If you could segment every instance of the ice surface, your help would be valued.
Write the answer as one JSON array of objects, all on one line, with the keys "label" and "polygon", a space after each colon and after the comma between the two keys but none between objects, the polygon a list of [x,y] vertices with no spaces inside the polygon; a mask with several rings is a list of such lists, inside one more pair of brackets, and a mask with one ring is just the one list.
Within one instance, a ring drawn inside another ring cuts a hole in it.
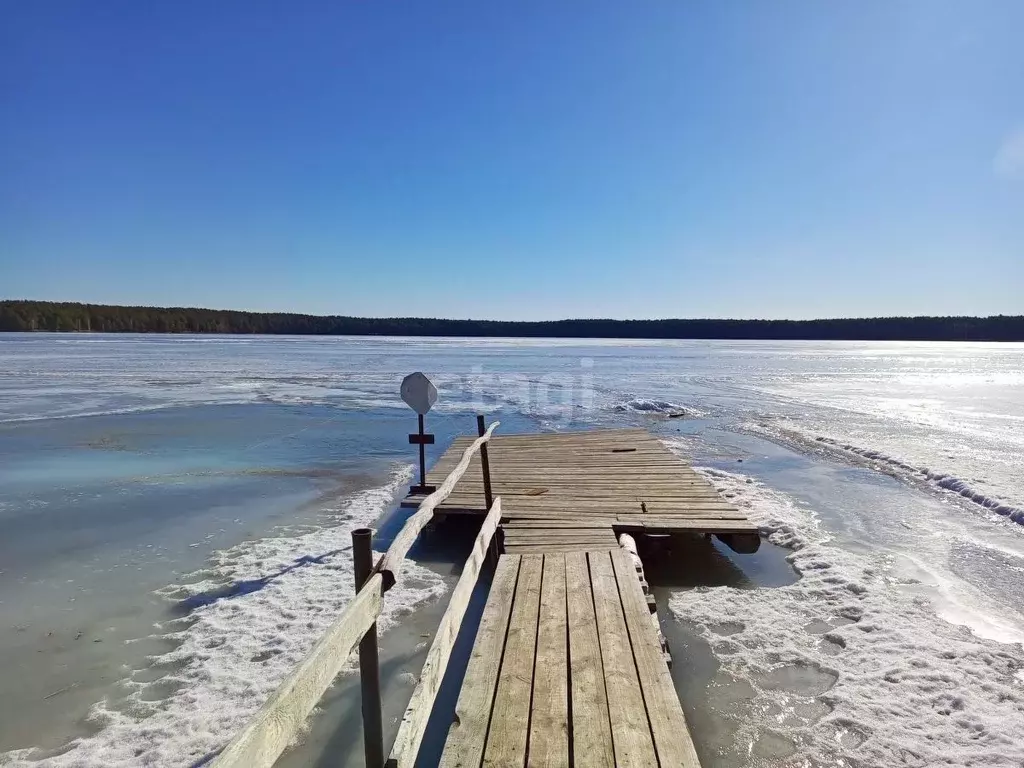
[{"label": "ice surface", "polygon": [[785,437],[816,444],[834,453],[862,462],[867,462],[880,467],[893,474],[907,479],[925,481],[937,488],[954,493],[969,501],[1017,523],[1024,524],[1024,508],[992,495],[976,487],[968,480],[951,473],[914,465],[910,462],[880,450],[858,446],[852,443],[790,427],[781,430],[770,428],[766,430],[762,425],[748,423],[747,428],[757,432],[765,431],[769,433],[776,432]]},{"label": "ice surface", "polygon": [[787,497],[747,477],[715,470],[703,470],[708,478],[750,516],[767,537],[794,549],[789,559],[802,578],[792,585],[769,589],[738,590],[725,587],[698,589],[674,595],[669,604],[674,615],[696,624],[722,666],[722,675],[749,686],[753,693],[721,714],[737,722],[741,750],[772,765],[917,766],[1021,766],[1024,760],[1024,692],[1018,680],[1024,669],[1024,646],[983,639],[940,618],[929,600],[905,588],[893,575],[885,555],[856,553],[837,547],[811,515]]},{"label": "ice surface", "polygon": [[[306,533],[250,541],[216,554],[211,567],[166,590],[182,617],[156,629],[177,647],[153,659],[146,668],[132,672],[122,683],[127,695],[95,704],[89,718],[101,729],[93,736],[73,741],[62,754],[47,756],[38,751],[21,750],[0,755],[0,765],[69,768],[104,766],[190,766],[226,744],[307,652],[354,595],[349,534],[356,527],[369,525],[392,504],[397,489],[409,481],[409,468],[397,473],[388,485],[355,494],[337,510],[337,525]],[[404,570],[399,584],[388,593],[378,627],[384,631],[420,602],[437,598],[446,590],[440,576],[411,562]]]},{"label": "ice surface", "polygon": [[623,413],[633,413],[659,415],[684,416],[695,418],[704,414],[691,406],[685,406],[669,401],[639,397],[635,397],[613,406],[613,410]]},{"label": "ice surface", "polygon": [[863,448],[848,443],[844,443],[825,437],[817,437],[817,441],[825,444],[834,449],[847,452],[869,460],[881,462],[891,467],[908,473],[921,476],[938,487],[956,493],[969,500],[1018,523],[1024,524],[1024,509],[988,495],[972,486],[969,481],[948,473],[935,471],[922,467],[916,467],[896,457],[888,455],[880,451]]}]

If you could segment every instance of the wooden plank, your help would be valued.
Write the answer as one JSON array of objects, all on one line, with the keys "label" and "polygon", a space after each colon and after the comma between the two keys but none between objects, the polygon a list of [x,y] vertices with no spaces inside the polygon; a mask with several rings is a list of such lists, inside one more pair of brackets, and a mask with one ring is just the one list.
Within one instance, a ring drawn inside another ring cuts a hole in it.
[{"label": "wooden plank", "polygon": [[[553,452],[557,451],[570,452],[585,448],[607,448],[611,449],[634,448],[638,450],[660,451],[667,455],[680,458],[658,440],[638,440],[627,437],[617,437],[568,441],[564,440],[545,440],[542,435],[527,436],[527,439],[519,440],[509,439],[513,436],[503,434],[494,448],[504,454],[512,454],[520,450],[527,450],[537,452]],[[456,438],[451,445],[451,449],[462,450],[467,444],[468,436]]]},{"label": "wooden plank", "polygon": [[541,516],[552,518],[581,518],[614,519],[618,517],[636,516],[657,519],[677,517],[735,517],[739,519],[747,519],[745,515],[734,507],[723,504],[697,504],[682,506],[674,506],[668,509],[648,505],[646,513],[641,506],[614,504],[599,504],[592,506],[573,505],[570,501],[563,504],[522,504],[513,497],[502,496],[505,502],[502,506],[506,517]]},{"label": "wooden plank", "polygon": [[612,768],[614,764],[612,736],[599,640],[587,559],[584,553],[565,554],[567,596],[572,596],[567,601],[568,638],[571,679],[572,723],[574,750],[574,765],[578,768]]},{"label": "wooden plank", "polygon": [[[714,487],[665,474],[660,477],[637,478],[634,480],[629,467],[623,466],[613,468],[565,465],[578,474],[575,480],[565,477],[554,477],[537,474],[527,475],[514,468],[507,477],[491,477],[494,483],[511,486],[525,487],[542,486],[566,490],[575,486],[578,481],[586,482],[587,478],[579,475],[590,475],[593,479],[592,485],[608,484],[612,485],[626,481],[631,489],[640,489],[646,484],[674,483],[691,491],[717,492]],[[475,490],[483,484],[468,481],[460,483],[459,490],[471,489]],[[447,475],[442,472],[436,474],[428,473],[428,480],[438,481]],[[604,479],[599,481],[596,477],[599,473]]]},{"label": "wooden plank", "polygon": [[[558,445],[563,446],[596,443],[613,442],[621,442],[642,444],[647,443],[662,444],[650,432],[643,428],[630,428],[628,429],[600,429],[566,432],[508,433],[502,436],[502,445],[517,445],[524,443],[531,445]],[[465,439],[465,435],[457,439]]]},{"label": "wooden plank", "polygon": [[[641,471],[652,466],[650,460],[634,463],[617,462],[613,465],[569,462],[563,457],[554,457],[547,460],[532,460],[527,464],[502,465],[500,471],[492,469],[492,478],[499,482],[519,482],[529,474],[527,479],[532,483],[544,481],[559,482],[572,482],[570,478],[536,471],[539,464],[557,464],[560,471],[571,470],[587,474],[596,481],[599,479],[612,480],[629,476],[630,471]],[[653,482],[672,481],[698,488],[712,487],[693,476],[684,474],[681,466],[665,464],[663,470],[655,474],[650,474],[642,480]],[[439,479],[445,477],[454,468],[438,465],[428,472],[428,479]],[[478,471],[482,472],[479,465],[470,463],[471,474],[466,483],[471,483]]]},{"label": "wooden plank", "polygon": [[270,768],[303,727],[305,720],[345,664],[355,646],[378,617],[382,606],[383,580],[381,574],[374,574],[298,666],[294,669],[238,735],[224,748],[211,764],[211,768]]},{"label": "wooden plank", "polygon": [[499,449],[503,451],[522,450],[529,450],[538,452],[551,451],[577,452],[586,449],[599,449],[635,451],[648,450],[666,452],[673,455],[661,442],[648,436],[648,439],[638,439],[628,436],[607,436],[589,439],[559,440],[550,440],[529,436],[523,440],[510,440],[508,435],[503,435]]},{"label": "wooden plank", "polygon": [[[606,541],[597,542],[597,541],[586,542],[560,541],[555,540],[543,542],[529,542],[510,544],[505,548],[506,552],[517,554],[555,553],[569,551],[584,550],[607,551],[611,549],[611,545]],[[537,550],[536,552],[525,550]]]},{"label": "wooden plank", "polygon": [[679,509],[671,512],[662,511],[657,514],[636,513],[632,508],[626,509],[615,507],[608,508],[603,512],[599,509],[544,507],[524,507],[503,497],[503,515],[506,523],[532,520],[552,523],[614,521],[620,518],[631,519],[670,520],[676,518],[703,518],[748,519],[736,510],[714,508]]},{"label": "wooden plank", "polygon": [[[544,487],[548,482],[553,489],[561,487],[566,490],[580,488],[599,490],[626,492],[621,487],[621,483],[628,480],[631,486],[630,491],[634,488],[641,493],[659,491],[669,489],[679,489],[683,494],[700,493],[716,494],[712,487],[668,476],[643,480],[634,477],[628,472],[617,473],[609,477],[588,477],[580,470],[575,479],[546,477],[539,475],[526,479],[519,477],[508,480],[492,479],[492,485],[518,489],[524,489],[539,486]],[[481,487],[483,483],[473,479],[463,479],[458,487],[472,489]]]},{"label": "wooden plank", "polygon": [[501,498],[497,497],[483,524],[453,592],[420,672],[419,680],[404,714],[388,762],[388,768],[413,768],[431,712],[467,608],[490,544],[501,517]]},{"label": "wooden plank", "polygon": [[[574,455],[559,451],[553,451],[544,455],[498,451],[497,458],[502,464],[494,470],[504,472],[519,467],[530,469],[538,467],[556,467],[560,469],[570,466],[608,467],[612,469],[616,467],[663,468],[672,467],[692,478],[701,476],[680,458],[671,454],[652,451],[623,454],[603,451]],[[450,468],[455,466],[457,462],[445,455],[434,464],[435,468],[446,466]],[[471,466],[480,467],[477,462]]]},{"label": "wooden plank", "polygon": [[[684,494],[677,491],[663,490],[600,490],[581,486],[573,490],[548,488],[543,494],[526,487],[497,487],[494,491],[495,495],[501,495],[509,502],[515,502],[521,506],[559,506],[566,508],[594,509],[604,505],[610,505],[639,510],[642,501],[649,509],[653,504],[665,508],[694,506],[735,507],[730,501],[718,495],[707,493]],[[463,491],[453,496],[451,503],[467,501],[474,505],[480,503],[482,496],[470,491]]]},{"label": "wooden plank", "polygon": [[[537,457],[566,456],[574,460],[589,461],[596,459],[635,459],[639,456],[650,456],[664,459],[671,458],[686,467],[679,457],[656,443],[637,443],[626,441],[613,441],[581,443],[570,445],[549,444],[545,446],[527,443],[522,443],[517,446],[513,446],[503,440],[493,446],[499,457],[522,461],[527,457]],[[460,451],[462,447],[452,446]]]},{"label": "wooden plank", "polygon": [[[626,474],[606,484],[590,483],[581,476],[575,481],[563,481],[559,483],[540,481],[505,483],[501,482],[492,483],[495,494],[502,492],[506,495],[512,495],[532,497],[542,501],[544,496],[557,495],[569,498],[587,498],[591,496],[607,498],[619,498],[629,501],[651,498],[709,498],[719,500],[724,498],[713,489],[679,484],[657,484],[636,482]],[[464,496],[476,497],[482,493],[482,484],[464,483],[450,495],[455,497]]]},{"label": "wooden plank", "polygon": [[501,448],[506,449],[523,447],[538,448],[558,448],[569,449],[580,446],[608,445],[606,444],[642,447],[655,447],[665,451],[669,450],[664,443],[643,430],[637,433],[615,435],[606,433],[602,435],[587,436],[582,433],[574,433],[572,439],[551,439],[545,434],[515,436],[507,434],[502,435]]},{"label": "wooden plank", "polygon": [[663,657],[660,642],[656,633],[632,562],[620,550],[612,553],[611,558],[626,621],[659,763],[662,766],[677,766],[681,768],[701,768],[671,676]]},{"label": "wooden plank", "polygon": [[510,505],[506,502],[503,506],[506,522],[521,523],[533,522],[539,524],[548,523],[553,525],[560,522],[572,521],[578,524],[587,522],[587,518],[610,525],[618,521],[679,521],[708,519],[713,520],[721,520],[748,521],[744,514],[729,510],[709,509],[698,509],[669,513],[662,512],[654,515],[616,510],[620,514],[612,515],[578,510],[560,513],[557,509],[544,508],[534,509],[506,509]]},{"label": "wooden plank", "polygon": [[552,468],[563,469],[567,466],[608,466],[615,467],[628,465],[657,468],[674,467],[692,477],[699,476],[686,464],[673,455],[657,450],[641,450],[610,446],[609,447],[594,446],[573,450],[536,450],[527,448],[517,449],[513,452],[497,450],[496,460],[501,462],[498,468],[502,471],[524,465],[530,468]]},{"label": "wooden plank", "polygon": [[609,536],[580,536],[576,537],[566,536],[550,536],[530,538],[506,538],[505,546],[528,546],[533,545],[540,546],[554,544],[576,544],[597,545],[608,548],[614,546],[614,538],[609,529]]},{"label": "wooden plank", "polygon": [[738,511],[737,507],[730,502],[720,497],[716,499],[704,501],[689,499],[680,499],[672,497],[657,497],[649,496],[644,498],[644,504],[647,509],[647,514],[653,517],[658,517],[660,513],[671,514],[675,512],[696,509],[726,509],[734,511]]},{"label": "wooden plank", "polygon": [[532,533],[521,529],[507,531],[505,535],[505,543],[526,544],[530,542],[566,541],[597,542],[608,542],[614,544],[615,538],[610,525],[606,529],[592,528],[585,528],[581,530],[575,530],[571,528],[555,528],[549,531],[539,527]]},{"label": "wooden plank", "polygon": [[628,632],[625,624],[618,587],[609,553],[592,554],[588,556],[609,707],[616,763],[617,768],[632,766],[643,768],[658,764]]},{"label": "wooden plank", "polygon": [[[634,428],[586,430],[569,432],[504,433],[501,440],[502,445],[517,445],[524,443],[531,445],[544,444],[562,445],[581,444],[592,442],[625,441],[632,441],[641,443],[652,442],[659,445],[664,445],[645,428]],[[471,438],[466,435],[462,435],[455,438],[454,442],[464,442]]]},{"label": "wooden plank", "polygon": [[581,552],[596,551],[605,552],[609,551],[611,547],[604,544],[577,544],[569,543],[556,545],[555,543],[540,545],[535,544],[525,545],[510,545],[504,548],[507,554],[532,555],[559,552]]},{"label": "wooden plank", "polygon": [[613,526],[618,523],[614,520],[601,520],[596,524],[588,525],[584,523],[576,523],[569,525],[559,525],[556,521],[533,519],[515,520],[516,526],[504,528],[506,537],[513,535],[524,535],[539,532],[549,532],[554,533],[560,531],[570,533],[598,533],[608,530],[613,530]]},{"label": "wooden plank", "polygon": [[[562,495],[546,494],[541,496],[512,493],[500,488],[495,490],[495,495],[501,495],[505,501],[505,509],[559,509],[567,516],[575,513],[599,513],[604,509],[629,512],[644,513],[641,501],[648,508],[646,513],[654,517],[659,516],[654,510],[669,513],[675,510],[700,509],[714,509],[737,510],[735,506],[721,498],[709,497],[656,497],[652,495],[644,497],[585,495]],[[475,506],[484,504],[483,495],[459,494],[440,506],[452,506],[460,504]],[[608,516],[616,516],[609,512]]]},{"label": "wooden plank", "polygon": [[[677,527],[681,530],[693,529],[697,530],[708,525],[716,525],[733,526],[741,528],[745,531],[753,531],[757,529],[751,522],[740,517],[732,517],[727,515],[722,517],[714,517],[706,514],[701,515],[658,518],[652,521],[648,518],[641,515],[626,515],[609,521],[602,518],[595,518],[601,520],[601,527],[615,528],[628,526],[632,529],[646,524],[652,529],[662,527]],[[538,529],[544,529],[544,523],[551,522],[552,518],[542,515],[525,515],[513,518],[516,523],[538,523]],[[567,527],[563,530],[572,530],[573,528]],[[583,528],[590,531],[595,528]],[[516,528],[517,531],[525,528]]]},{"label": "wooden plank", "polygon": [[[650,433],[642,427],[620,427],[616,428],[600,428],[567,432],[552,431],[533,433],[507,433],[502,436],[504,442],[513,442],[518,440],[555,439],[586,439],[592,437],[599,437],[619,435],[632,435],[640,437],[651,437]],[[461,436],[457,439],[466,440],[466,436]]]},{"label": "wooden plank", "polygon": [[[570,460],[584,462],[605,461],[611,463],[621,460],[634,461],[639,457],[652,457],[662,461],[671,461],[682,467],[690,467],[681,457],[665,449],[659,444],[638,445],[625,443],[595,444],[571,446],[561,446],[553,445],[546,447],[524,444],[515,447],[500,441],[491,446],[499,459],[510,462],[524,462],[527,458],[564,456]],[[449,450],[455,452],[463,450],[464,445],[453,444]],[[446,453],[441,459],[451,461],[450,454]]]},{"label": "wooden plank", "polygon": [[[641,511],[641,501],[650,509],[655,506],[669,511],[674,507],[718,507],[735,509],[734,505],[721,497],[710,494],[682,494],[675,492],[646,491],[641,493],[600,491],[580,487],[574,492],[570,492],[548,488],[543,494],[534,489],[524,487],[496,486],[493,495],[501,495],[509,503],[515,502],[519,506],[547,507],[556,506],[563,508],[598,509],[602,506],[614,506]],[[454,495],[446,503],[450,505],[465,503],[474,506],[485,502],[482,494],[464,491]]]},{"label": "wooden plank", "polygon": [[569,680],[566,617],[566,577],[564,556],[546,554],[544,558],[531,715],[527,768],[569,768],[568,691]]},{"label": "wooden plank", "polygon": [[[676,456],[657,440],[638,440],[627,437],[577,440],[546,440],[541,436],[529,436],[523,440],[510,440],[508,435],[502,435],[500,441],[495,444],[495,449],[503,454],[511,454],[523,451],[539,454],[560,452],[584,456],[586,451],[637,453],[638,452],[654,452],[672,456]],[[468,443],[460,439],[453,443],[452,448],[460,450]]]},{"label": "wooden plank", "polygon": [[[492,478],[496,477],[505,481],[518,479],[521,473],[529,477],[539,476],[551,478],[571,479],[573,466],[569,465],[555,464],[542,465],[536,462],[530,461],[520,468],[510,468],[507,463],[492,468]],[[702,476],[679,462],[666,460],[655,464],[644,461],[630,467],[639,477],[657,479],[667,477],[676,478],[697,484],[709,484]],[[604,463],[612,472],[627,465],[622,460]]]},{"label": "wooden plank", "polygon": [[526,452],[533,454],[549,454],[560,453],[585,457],[588,451],[601,454],[610,453],[655,453],[667,455],[674,455],[657,441],[639,441],[627,438],[621,439],[595,439],[579,441],[550,441],[542,443],[535,439],[513,442],[506,439],[507,434],[496,448],[503,454]]},{"label": "wooden plank", "polygon": [[[498,490],[519,495],[541,495],[555,494],[574,497],[594,495],[631,498],[653,496],[705,497],[722,498],[720,494],[712,488],[697,484],[682,482],[667,477],[659,480],[634,477],[627,472],[611,475],[608,481],[591,481],[581,476],[590,471],[586,468],[579,468],[576,479],[519,476],[513,480],[492,480],[492,487],[497,495]],[[476,495],[484,486],[480,483],[460,483],[454,495]],[[437,480],[428,475],[428,480]]]},{"label": "wooden plank", "polygon": [[543,561],[543,556],[527,555],[522,558],[519,578],[512,607],[512,613],[494,701],[493,713],[484,753],[483,766],[505,766],[523,765],[525,761],[529,730],[530,707],[535,657]]},{"label": "wooden plank", "polygon": [[453,722],[449,730],[440,765],[446,768],[479,768],[486,742],[500,663],[504,650],[509,622],[520,566],[520,557],[507,555],[500,558],[481,619],[457,703]]},{"label": "wooden plank", "polygon": [[[584,470],[593,476],[612,477],[627,473],[632,470],[646,472],[651,480],[670,478],[696,485],[702,484],[699,476],[687,472],[685,466],[667,460],[662,462],[649,457],[630,462],[620,461],[608,462],[603,460],[573,462],[563,455],[547,458],[533,458],[518,462],[504,462],[497,458],[502,463],[496,468],[492,466],[492,478],[496,477],[501,482],[515,481],[519,479],[518,472],[529,472],[534,480],[540,477],[553,480],[563,479],[559,475],[567,470]],[[442,477],[456,466],[446,463],[437,465],[428,473],[428,477]],[[471,463],[471,478],[481,471],[479,464]],[[549,473],[540,469],[542,467],[557,467],[557,470]]]},{"label": "wooden plank", "polygon": [[[571,454],[558,450],[538,453],[527,448],[516,450],[503,450],[492,444],[489,452],[495,455],[503,464],[492,469],[496,472],[507,474],[510,467],[517,464],[527,465],[526,470],[537,472],[547,472],[553,474],[566,472],[566,465],[585,464],[595,464],[613,467],[635,465],[638,470],[645,473],[658,474],[669,472],[695,480],[707,481],[705,476],[673,454],[658,450],[631,451],[627,452],[588,449],[589,453]],[[560,459],[560,461],[539,461],[538,458],[547,459]],[[441,460],[455,465],[448,457]]]},{"label": "wooden plank", "polygon": [[758,533],[758,528],[748,521],[743,519],[713,518],[690,518],[677,518],[637,519],[634,524],[632,518],[620,518],[615,525],[616,528],[637,527],[642,527],[645,531],[654,533],[666,530],[691,531],[709,530],[713,532],[717,530],[746,533]]},{"label": "wooden plank", "polygon": [[522,504],[503,495],[502,511],[507,519],[526,517],[536,517],[553,520],[613,520],[618,517],[639,515],[653,519],[668,518],[688,515],[692,517],[719,517],[723,515],[736,515],[739,511],[734,507],[722,504],[708,504],[680,506],[669,509],[658,509],[656,513],[651,511],[644,512],[643,508],[630,505],[604,504],[589,506],[574,505],[568,502],[564,505],[548,504],[543,506],[534,504]]},{"label": "wooden plank", "polygon": [[506,519],[511,521],[536,520],[553,522],[570,519],[575,520],[624,520],[723,519],[746,520],[746,516],[735,510],[711,507],[687,509],[670,512],[660,511],[656,514],[647,513],[614,507],[598,510],[576,508],[572,509],[560,509],[556,507],[529,507],[517,505],[514,500],[510,501],[504,496],[503,511]]},{"label": "wooden plank", "polygon": [[546,515],[557,518],[583,518],[590,517],[615,519],[620,516],[637,515],[655,519],[703,512],[712,517],[726,514],[733,515],[742,514],[734,507],[724,504],[678,504],[667,508],[663,506],[647,505],[647,511],[638,505],[612,503],[581,504],[568,499],[563,505],[554,500],[544,504],[530,504],[514,497],[502,496],[504,500],[503,509],[506,517],[520,516],[528,514],[537,515]]},{"label": "wooden plank", "polygon": [[594,519],[589,520],[577,518],[558,518],[549,520],[525,519],[515,519],[511,521],[505,520],[502,524],[502,529],[507,533],[511,531],[542,529],[550,530],[559,529],[575,529],[579,530],[594,529],[601,529],[612,526],[616,518]]},{"label": "wooden plank", "polygon": [[551,542],[574,543],[588,544],[597,543],[611,547],[615,544],[615,537],[610,527],[605,535],[594,532],[576,535],[564,534],[548,534],[532,536],[518,536],[508,535],[505,539],[505,545],[540,544]]},{"label": "wooden plank", "polygon": [[[507,501],[513,499],[542,504],[550,503],[554,498],[565,504],[578,503],[592,506],[598,503],[613,503],[637,505],[642,501],[668,504],[677,501],[681,503],[708,503],[733,506],[730,500],[710,491],[682,492],[678,490],[645,488],[641,486],[632,486],[630,480],[624,478],[618,487],[607,489],[579,486],[560,486],[529,484],[512,485],[494,484],[493,489],[494,495],[503,495]],[[457,489],[445,503],[449,505],[467,502],[472,505],[485,504],[482,486]],[[403,497],[404,504],[422,503],[424,499],[419,494]]]},{"label": "wooden plank", "polygon": [[555,521],[526,519],[514,521],[516,525],[502,526],[506,536],[524,534],[533,532],[548,531],[552,532],[564,531],[576,533],[589,532],[599,532],[607,529],[611,530],[616,520],[601,520],[596,523],[590,524],[582,522],[577,522],[566,525]]},{"label": "wooden plank", "polygon": [[[505,467],[497,477],[492,469],[492,480],[499,483],[512,484],[541,484],[549,482],[556,486],[575,483],[571,478],[532,471],[530,467]],[[576,480],[591,479],[594,483],[619,481],[631,478],[631,472],[640,469],[641,465],[634,466],[621,464],[614,467],[566,464],[562,464],[562,469],[570,470],[580,475],[589,476],[582,478],[577,476]],[[672,482],[695,489],[714,490],[715,487],[680,474],[674,467],[672,471],[640,478],[645,483],[655,483]],[[428,479],[439,479],[446,476],[445,472],[438,470],[428,473]],[[459,486],[480,485],[483,483],[474,483],[472,477]],[[471,463],[470,470],[477,469]]]},{"label": "wooden plank", "polygon": [[638,443],[627,441],[608,441],[602,442],[593,441],[586,443],[541,446],[524,443],[514,447],[506,443],[496,447],[501,457],[514,458],[521,461],[525,456],[534,457],[567,456],[574,460],[592,460],[596,458],[613,459],[621,458],[634,459],[639,456],[648,456],[660,458],[670,457],[679,461],[679,457],[665,449],[657,443]]},{"label": "wooden plank", "polygon": [[[667,452],[656,450],[632,451],[627,452],[614,448],[589,448],[574,452],[569,452],[562,450],[538,451],[527,448],[513,449],[491,445],[491,452],[501,464],[494,468],[504,471],[517,465],[528,465],[534,467],[549,467],[564,468],[563,465],[583,465],[610,466],[641,465],[660,469],[664,467],[674,467],[692,477],[701,477],[699,473],[677,456]],[[447,453],[436,462],[435,466],[453,466],[458,462],[452,461],[452,453]]]},{"label": "wooden plank", "polygon": [[[582,446],[587,447],[609,445],[616,446],[639,447],[656,446],[666,450],[663,444],[648,433],[642,430],[636,432],[616,434],[605,431],[579,432],[563,435],[556,435],[540,433],[519,435],[503,434],[499,448],[561,449],[568,450]],[[464,441],[466,436],[462,436],[456,440]]]},{"label": "wooden plank", "polygon": [[[606,540],[598,541],[569,541],[551,540],[540,542],[520,542],[507,544],[504,548],[505,552],[521,554],[552,553],[579,550],[577,549],[608,551],[613,545]],[[528,548],[535,551],[523,551]]]}]

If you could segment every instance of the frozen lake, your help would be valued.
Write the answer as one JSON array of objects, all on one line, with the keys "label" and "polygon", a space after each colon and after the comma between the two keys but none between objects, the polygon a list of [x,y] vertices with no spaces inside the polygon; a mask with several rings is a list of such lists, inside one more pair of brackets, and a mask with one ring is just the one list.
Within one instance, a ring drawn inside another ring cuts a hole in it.
[{"label": "frozen lake", "polygon": [[[663,622],[677,656],[674,672],[705,766],[1020,766],[1024,757],[1024,556],[1024,344],[708,342],[0,334],[0,718],[0,765],[197,765],[229,739],[353,593],[346,547],[350,530],[386,515],[408,480],[414,419],[396,395],[403,374],[422,369],[439,385],[440,401],[427,420],[441,452],[454,434],[473,430],[476,411],[502,420],[501,432],[643,425],[686,456],[755,520],[774,545],[749,558],[720,551],[703,585],[669,573],[659,594]],[[383,625],[410,634],[410,610],[434,614],[450,580],[436,563],[422,562],[394,597]],[[312,764],[332,734],[318,725],[301,760]]]}]

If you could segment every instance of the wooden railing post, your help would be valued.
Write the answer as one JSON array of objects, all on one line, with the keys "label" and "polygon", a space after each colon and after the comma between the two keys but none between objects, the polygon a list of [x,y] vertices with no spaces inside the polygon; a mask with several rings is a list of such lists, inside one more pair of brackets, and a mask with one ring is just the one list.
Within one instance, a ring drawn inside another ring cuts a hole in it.
[{"label": "wooden railing post", "polygon": [[[360,642],[358,651],[359,659],[365,764],[369,768],[381,768],[384,764],[382,720],[382,711],[377,634],[376,623],[372,623]],[[368,528],[359,528],[352,532],[353,556],[356,594],[373,574],[372,530]]]},{"label": "wooden railing post", "polygon": [[[489,511],[493,504],[493,500],[487,443],[483,443],[480,448],[480,457],[482,469],[486,507]],[[481,413],[476,416],[477,421],[478,437],[483,437],[486,431],[485,418]]]}]

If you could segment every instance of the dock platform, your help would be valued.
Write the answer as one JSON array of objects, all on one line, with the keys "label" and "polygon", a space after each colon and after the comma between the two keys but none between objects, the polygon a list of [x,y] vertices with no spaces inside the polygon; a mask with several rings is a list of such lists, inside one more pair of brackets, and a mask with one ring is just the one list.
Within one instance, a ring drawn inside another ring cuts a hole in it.
[{"label": "dock platform", "polygon": [[[756,527],[688,465],[643,429],[500,436],[478,416],[476,438],[457,438],[425,479],[437,488],[428,496],[409,495],[401,505],[417,508],[375,563],[370,528],[351,531],[356,595],[238,734],[217,753],[210,768],[271,768],[300,733],[306,721],[358,645],[365,765],[377,768],[416,768],[430,722],[447,729],[440,761],[433,752],[430,763],[452,768],[701,768],[671,676],[653,596],[649,594],[637,540],[650,535],[714,535],[739,552],[754,552],[760,541]],[[400,582],[403,565],[421,532],[441,515],[478,515],[479,530],[437,628],[389,752],[384,745],[377,624],[388,591]],[[488,563],[495,568],[453,711],[436,709],[457,640],[471,629],[462,624]]]},{"label": "dock platform", "polygon": [[[489,462],[493,494],[502,498],[501,538],[504,553],[518,555],[609,549],[616,546],[616,533],[653,534],[714,534],[738,552],[755,552],[760,541],[756,527],[685,462],[643,428],[520,435],[494,435],[489,444]],[[474,456],[468,471],[449,498],[436,509],[441,514],[487,515],[479,456]],[[458,437],[426,476],[428,484],[440,485],[474,438]],[[417,507],[425,497],[411,494],[402,501],[404,507]]]},{"label": "dock platform", "polygon": [[[619,546],[618,534],[713,534],[737,551],[754,552],[760,541],[756,527],[701,476],[644,429],[623,429],[582,432],[493,436],[487,448],[493,497],[501,497],[500,525],[496,539],[500,555],[440,763],[445,768],[492,766],[699,768],[699,762],[666,661],[653,607],[641,586],[638,562]],[[486,515],[488,510],[479,455],[474,457],[464,477],[435,512],[450,515]],[[457,438],[427,475],[427,484],[440,485],[474,438]],[[410,494],[402,506],[418,506],[425,497]]]}]

